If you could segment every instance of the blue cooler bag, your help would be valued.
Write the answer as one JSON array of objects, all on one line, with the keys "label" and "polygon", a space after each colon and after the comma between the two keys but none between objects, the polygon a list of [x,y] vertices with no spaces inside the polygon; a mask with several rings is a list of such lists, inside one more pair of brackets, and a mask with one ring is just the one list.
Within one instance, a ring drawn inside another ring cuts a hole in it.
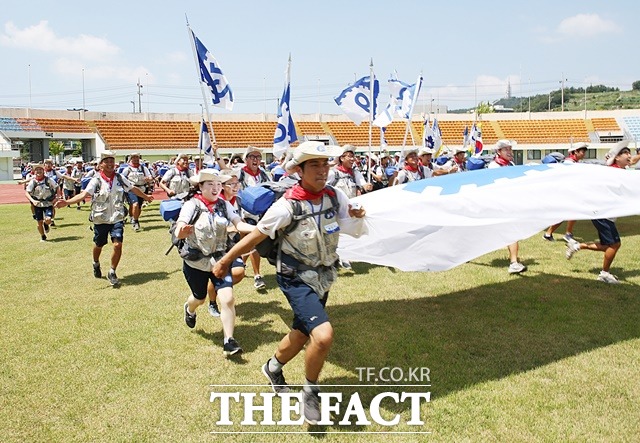
[{"label": "blue cooler bag", "polygon": [[160,206],[160,212],[163,218],[163,220],[168,221],[173,220],[177,220],[178,217],[183,204],[182,200],[171,199],[161,201]]},{"label": "blue cooler bag", "polygon": [[485,162],[482,158],[474,157],[469,157],[466,162],[466,166],[469,171],[474,170],[482,169],[485,168]]},{"label": "blue cooler bag", "polygon": [[84,190],[88,185],[92,178],[93,177],[83,177],[81,180],[81,189]]},{"label": "blue cooler bag", "polygon": [[265,213],[268,208],[272,205],[275,199],[275,192],[267,187],[263,186],[252,186],[238,192],[242,208],[248,212],[255,215],[261,215]]}]

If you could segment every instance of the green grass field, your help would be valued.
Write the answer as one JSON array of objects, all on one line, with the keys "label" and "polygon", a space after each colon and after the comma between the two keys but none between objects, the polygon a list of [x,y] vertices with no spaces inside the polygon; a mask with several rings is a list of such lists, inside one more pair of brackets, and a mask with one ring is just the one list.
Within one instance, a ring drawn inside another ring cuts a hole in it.
[{"label": "green grass field", "polygon": [[[603,254],[581,250],[569,263],[564,257],[564,242],[545,243],[539,235],[521,242],[521,259],[530,269],[522,276],[507,275],[506,247],[445,273],[406,273],[362,263],[354,264],[355,273],[342,273],[330,296],[328,311],[337,335],[320,380],[323,384],[359,385],[358,367],[430,368],[430,386],[417,389],[431,392],[431,401],[420,408],[424,426],[406,425],[411,410],[407,404],[383,403],[382,414],[387,420],[397,413],[403,418],[399,426],[241,426],[242,410],[233,407],[234,426],[216,426],[219,403],[210,403],[211,384],[254,384],[263,386],[226,389],[244,392],[268,392],[260,367],[272,354],[291,321],[291,310],[275,283],[273,268],[263,263],[269,291],[258,293],[252,288],[252,271],[235,289],[238,316],[235,335],[245,351],[241,359],[227,360],[221,355],[222,325],[201,307],[195,330],[185,327],[181,310],[188,291],[176,251],[163,255],[170,242],[156,202],[144,210],[139,234],[126,227],[124,253],[118,271],[123,286],[114,289],[91,274],[92,232],[88,230],[88,210],[62,209],[47,243],[41,243],[27,205],[0,205],[0,311],[2,348],[0,370],[0,442],[78,442],[237,441],[279,442],[290,435],[293,441],[555,441],[636,441],[640,431],[640,217],[618,219],[623,245],[611,271],[624,282],[616,287],[595,281]],[[366,406],[377,392],[402,390],[396,387],[352,387],[330,388],[348,397],[357,391]],[[284,368],[289,383],[303,382],[302,354]],[[590,222],[578,222],[575,235],[589,241],[597,236]],[[214,434],[218,432],[301,432],[305,434]],[[106,274],[111,248],[106,246],[101,264]],[[432,432],[428,434],[367,434],[392,430],[396,432]]]}]

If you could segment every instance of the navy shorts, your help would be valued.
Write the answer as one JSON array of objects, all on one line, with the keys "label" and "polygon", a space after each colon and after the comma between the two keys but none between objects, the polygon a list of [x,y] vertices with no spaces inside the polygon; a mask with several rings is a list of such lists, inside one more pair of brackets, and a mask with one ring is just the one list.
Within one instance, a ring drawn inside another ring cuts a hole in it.
[{"label": "navy shorts", "polygon": [[225,288],[233,288],[231,273],[229,271],[223,279],[218,278],[212,273],[193,268],[188,265],[183,261],[183,273],[193,295],[197,300],[204,300],[207,295],[207,291],[208,281],[212,282],[216,291]]},{"label": "navy shorts", "polygon": [[276,276],[279,287],[285,295],[294,313],[292,328],[298,330],[307,336],[309,336],[312,330],[321,324],[329,321],[325,308],[328,296],[327,292],[322,299],[321,299],[315,291],[298,277],[291,277],[278,273]]},{"label": "navy shorts", "polygon": [[593,224],[597,230],[600,242],[602,245],[609,246],[618,243],[620,243],[621,239],[616,226],[614,222],[608,219],[597,219],[595,220],[591,220]]},{"label": "navy shorts", "polygon": [[63,190],[64,194],[65,200],[70,198],[74,196],[75,194],[75,189],[73,190],[65,189]]},{"label": "navy shorts", "polygon": [[109,235],[111,237],[111,241],[113,242],[117,241],[121,243],[123,242],[124,229],[124,223],[125,222],[121,221],[114,224],[94,224],[94,238],[93,240],[96,246],[101,247],[107,244]]},{"label": "navy shorts", "polygon": [[132,204],[139,204],[141,205],[144,201],[144,199],[138,196],[133,192],[129,191],[127,194],[127,198],[131,205]]},{"label": "navy shorts", "polygon": [[52,218],[53,216],[53,207],[51,206],[49,207],[34,207],[35,210],[34,215],[35,220],[39,220],[37,221],[43,220],[46,218]]}]

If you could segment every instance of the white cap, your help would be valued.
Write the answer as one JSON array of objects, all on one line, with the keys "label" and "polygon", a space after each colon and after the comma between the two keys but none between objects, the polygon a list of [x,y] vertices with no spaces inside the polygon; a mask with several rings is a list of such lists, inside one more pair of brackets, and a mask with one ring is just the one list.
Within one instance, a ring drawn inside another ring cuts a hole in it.
[{"label": "white cap", "polygon": [[615,157],[618,156],[623,149],[628,149],[629,140],[623,140],[619,142],[613,147],[612,147],[605,157],[607,166],[611,166],[615,161]]},{"label": "white cap", "polygon": [[217,181],[223,183],[231,179],[231,175],[226,175],[220,174],[218,170],[210,168],[200,170],[196,175],[190,178],[190,182],[194,185],[196,185],[205,181]]},{"label": "white cap", "polygon": [[294,167],[299,165],[308,160],[319,158],[339,157],[343,152],[343,148],[335,145],[325,145],[321,142],[313,141],[302,142],[297,148],[296,147],[293,151],[292,159],[286,163],[285,168],[287,171],[291,171]]}]

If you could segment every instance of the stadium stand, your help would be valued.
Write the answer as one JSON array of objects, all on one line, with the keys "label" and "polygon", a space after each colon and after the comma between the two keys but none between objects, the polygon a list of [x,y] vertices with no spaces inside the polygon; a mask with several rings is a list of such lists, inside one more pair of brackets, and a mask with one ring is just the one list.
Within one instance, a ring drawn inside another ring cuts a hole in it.
[{"label": "stadium stand", "polygon": [[591,120],[593,127],[595,131],[620,131],[621,129],[618,124],[615,118],[592,118]]},{"label": "stadium stand", "polygon": [[35,119],[29,118],[16,118],[16,121],[24,131],[42,131],[42,129]]},{"label": "stadium stand", "polygon": [[640,116],[624,116],[623,120],[628,129],[629,134],[636,140],[640,139]]},{"label": "stadium stand", "polygon": [[515,140],[519,143],[538,144],[551,144],[575,142],[590,142],[587,128],[584,119],[560,119],[556,120],[501,120],[496,122],[506,139]]},{"label": "stadium stand", "polygon": [[57,132],[80,133],[86,133],[93,132],[92,130],[85,120],[52,119],[45,119],[39,118],[34,120],[40,127],[42,131],[49,132]]},{"label": "stadium stand", "polygon": [[6,117],[0,117],[0,130],[5,131],[21,131],[23,130],[21,126],[14,118]]},{"label": "stadium stand", "polygon": [[198,123],[179,121],[129,121],[95,120],[95,126],[109,149],[117,150],[124,149],[176,149],[195,148],[198,143]]}]

